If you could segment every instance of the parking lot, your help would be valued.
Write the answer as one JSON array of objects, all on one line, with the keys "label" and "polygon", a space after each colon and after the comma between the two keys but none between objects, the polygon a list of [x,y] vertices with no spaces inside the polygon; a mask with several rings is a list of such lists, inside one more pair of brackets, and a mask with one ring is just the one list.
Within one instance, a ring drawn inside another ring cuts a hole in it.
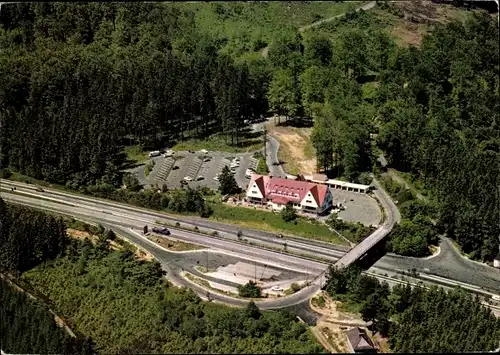
[{"label": "parking lot", "polygon": [[144,166],[137,168],[132,172],[136,173],[142,185],[156,185],[161,186],[165,184],[170,188],[180,188],[185,177],[189,177],[192,181],[187,181],[188,185],[194,188],[200,186],[204,186],[215,189],[219,187],[219,182],[214,179],[216,175],[221,173],[224,166],[230,166],[232,159],[240,157],[240,165],[235,168],[234,176],[237,183],[242,189],[246,189],[249,179],[245,177],[245,173],[248,168],[256,169],[258,161],[253,158],[253,153],[242,153],[238,154],[234,153],[212,152],[204,153],[199,151],[195,152],[180,151],[175,153],[173,157],[158,157],[152,158],[156,164],[148,177],[144,177]]},{"label": "parking lot", "polygon": [[382,217],[381,211],[376,200],[367,194],[357,193],[343,190],[331,189],[330,190],[333,196],[333,203],[334,205],[340,202],[345,208],[345,210],[339,212],[338,216],[346,221],[353,222],[359,222],[367,226],[372,225],[378,225]]}]

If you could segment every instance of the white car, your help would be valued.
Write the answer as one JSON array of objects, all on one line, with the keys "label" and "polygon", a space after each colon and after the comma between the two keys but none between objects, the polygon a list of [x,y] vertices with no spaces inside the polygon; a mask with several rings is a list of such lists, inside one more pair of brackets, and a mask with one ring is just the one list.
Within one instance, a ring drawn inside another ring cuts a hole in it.
[{"label": "white car", "polygon": [[171,150],[167,150],[164,154],[163,156],[166,158],[171,157],[174,155],[174,151]]},{"label": "white car", "polygon": [[218,181],[219,181],[219,177],[217,176],[216,175],[213,179],[213,180]]},{"label": "white car", "polygon": [[208,152],[208,150],[204,149],[200,150],[201,153],[207,154]]},{"label": "white car", "polygon": [[500,301],[500,296],[498,295],[494,295],[493,294],[492,299],[496,301]]},{"label": "white car", "polygon": [[184,179],[186,181],[192,181],[193,179],[189,176],[185,176]]},{"label": "white car", "polygon": [[282,288],[278,286],[274,286],[270,289],[273,291],[275,291],[279,292],[283,291],[283,288]]},{"label": "white car", "polygon": [[160,156],[160,151],[151,151],[153,152],[149,152],[149,156],[150,158],[153,157]]}]

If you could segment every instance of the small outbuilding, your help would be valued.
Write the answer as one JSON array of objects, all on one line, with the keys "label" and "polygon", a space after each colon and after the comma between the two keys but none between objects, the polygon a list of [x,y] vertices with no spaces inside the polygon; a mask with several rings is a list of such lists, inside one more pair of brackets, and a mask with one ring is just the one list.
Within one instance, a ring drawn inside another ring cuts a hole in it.
[{"label": "small outbuilding", "polygon": [[366,330],[358,327],[355,327],[346,332],[348,342],[348,346],[352,353],[376,353],[377,351],[372,341],[368,335],[367,336]]}]

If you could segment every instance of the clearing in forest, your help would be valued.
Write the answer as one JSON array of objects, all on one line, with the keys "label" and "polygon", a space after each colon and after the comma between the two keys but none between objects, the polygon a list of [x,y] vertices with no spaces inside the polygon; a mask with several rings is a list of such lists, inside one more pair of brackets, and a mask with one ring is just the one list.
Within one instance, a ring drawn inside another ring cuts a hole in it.
[{"label": "clearing in forest", "polygon": [[[362,320],[358,313],[352,313],[342,309],[341,302],[332,300],[325,291],[321,291],[316,296],[311,299],[310,303],[311,309],[321,315],[318,319],[316,325],[312,330],[320,343],[332,352],[345,353],[349,352],[347,337],[345,331],[357,326],[366,329],[369,324]],[[374,336],[367,328],[367,333],[381,352],[385,353],[390,352],[386,339],[379,336]]]},{"label": "clearing in forest", "polygon": [[316,172],[316,159],[315,152],[310,139],[312,132],[312,127],[296,127],[276,125],[271,122],[268,125],[268,133],[279,141],[280,145],[278,152],[278,159],[283,162],[283,169],[289,174],[295,175],[302,174],[310,174]]}]

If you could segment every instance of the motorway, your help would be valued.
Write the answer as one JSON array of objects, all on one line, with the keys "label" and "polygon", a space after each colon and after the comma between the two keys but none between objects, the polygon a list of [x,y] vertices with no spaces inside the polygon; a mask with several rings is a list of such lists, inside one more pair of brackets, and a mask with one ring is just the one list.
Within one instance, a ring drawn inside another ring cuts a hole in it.
[{"label": "motorway", "polygon": [[[290,237],[280,239],[269,233],[248,229],[241,229],[247,243],[238,241],[237,232],[241,228],[194,217],[174,216],[113,202],[47,189],[43,192],[37,192],[32,185],[2,180],[2,196],[5,200],[39,207],[57,212],[62,212],[90,221],[115,226],[140,228],[145,225],[154,225],[158,220],[170,223],[181,222],[182,226],[197,226],[200,230],[219,231],[219,238],[172,228],[172,232],[180,239],[230,253],[236,256],[251,259],[263,260],[270,265],[302,271],[306,268],[312,273],[320,274],[326,268],[326,261],[333,263],[345,254],[348,248],[320,242]],[[440,254],[430,259],[411,258],[388,254],[378,260],[370,271],[374,271],[379,274],[399,272],[414,269],[418,272],[443,277],[447,279],[477,286],[495,293],[500,292],[500,270],[466,259],[457,252],[449,240],[443,238]],[[287,254],[278,251],[264,250],[256,245],[283,250],[283,242],[287,242]],[[325,262],[317,262],[303,258],[322,258]],[[9,193],[11,186],[16,186],[16,194]],[[289,255],[298,253],[301,257]]]}]

